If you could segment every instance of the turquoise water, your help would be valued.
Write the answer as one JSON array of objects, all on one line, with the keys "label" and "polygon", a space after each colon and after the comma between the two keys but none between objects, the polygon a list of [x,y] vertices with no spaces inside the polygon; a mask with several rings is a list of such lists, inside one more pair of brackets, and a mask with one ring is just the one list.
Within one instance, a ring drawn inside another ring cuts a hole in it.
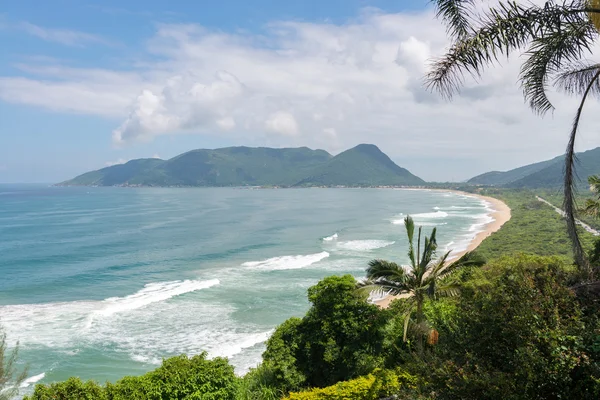
[{"label": "turquoise water", "polygon": [[228,356],[240,374],[259,361],[265,341],[276,325],[292,316],[302,316],[307,308],[306,289],[326,275],[350,273],[360,278],[370,258],[385,258],[405,262],[406,245],[402,219],[408,212],[428,231],[438,225],[440,248],[462,250],[489,219],[490,206],[476,198],[436,191],[377,189],[288,189],[284,190],[128,188],[60,188],[30,185],[0,185],[0,320],[11,342],[20,341],[20,360],[29,364],[30,388],[34,381],[49,382],[73,376],[113,381],[125,375],[140,374],[157,366],[162,358],[182,353],[193,354],[205,350],[212,356]]}]

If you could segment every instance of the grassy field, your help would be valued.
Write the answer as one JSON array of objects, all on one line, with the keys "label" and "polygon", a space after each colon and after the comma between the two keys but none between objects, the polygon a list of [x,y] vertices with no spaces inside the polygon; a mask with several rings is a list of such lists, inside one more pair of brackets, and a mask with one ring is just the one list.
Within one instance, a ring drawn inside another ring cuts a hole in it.
[{"label": "grassy field", "polygon": [[[571,245],[567,235],[565,222],[556,211],[549,206],[537,200],[535,195],[539,195],[555,205],[558,194],[551,198],[546,198],[550,193],[540,193],[528,190],[502,189],[489,188],[478,190],[477,193],[497,198],[505,202],[511,209],[512,218],[500,230],[489,237],[479,246],[478,251],[488,259],[492,259],[521,252],[543,255],[559,255],[571,259],[572,255]],[[595,237],[581,229],[581,236],[585,249],[591,249]]]}]

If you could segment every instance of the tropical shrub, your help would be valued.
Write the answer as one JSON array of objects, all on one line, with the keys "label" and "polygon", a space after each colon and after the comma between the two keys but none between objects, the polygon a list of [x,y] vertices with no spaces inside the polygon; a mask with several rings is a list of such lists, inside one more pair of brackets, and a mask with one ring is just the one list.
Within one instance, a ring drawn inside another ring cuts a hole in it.
[{"label": "tropical shrub", "polygon": [[283,392],[287,392],[302,389],[305,385],[306,377],[298,367],[296,357],[301,347],[299,331],[299,327],[302,323],[302,319],[298,318],[290,318],[280,325],[266,343],[266,350],[263,354],[263,362],[257,370],[250,371],[253,376],[261,375],[263,381],[268,380],[267,385],[278,389]]},{"label": "tropical shrub", "polygon": [[62,382],[53,383],[49,385],[44,385],[40,384],[36,386],[34,393],[30,396],[25,396],[23,400],[103,400],[108,399],[104,388],[94,381],[83,382],[78,377],[72,377]]},{"label": "tropical shrub", "polygon": [[19,372],[17,370],[16,365],[18,354],[18,345],[9,353],[5,334],[0,326],[0,400],[10,400],[18,393],[18,389],[20,385],[27,376],[27,370],[25,369]]},{"label": "tropical shrub", "polygon": [[25,400],[94,400],[98,399],[121,400],[173,400],[182,399],[191,400],[195,399],[210,400],[230,400],[236,397],[238,385],[238,380],[232,367],[225,358],[206,359],[207,354],[203,353],[189,358],[184,355],[166,359],[159,368],[139,377],[125,377],[114,384],[107,384],[104,388],[93,381],[83,382],[78,378],[70,378],[66,381],[47,385],[37,385],[33,394]]},{"label": "tropical shrub", "polygon": [[359,377],[349,381],[340,382],[334,385],[323,388],[319,388],[297,393],[292,393],[285,399],[292,400],[376,400],[388,396],[396,394],[402,390],[410,390],[415,388],[417,379],[413,376],[405,372],[396,372],[388,370],[376,370],[371,374]]},{"label": "tropical shrub", "polygon": [[569,275],[566,271],[572,268],[556,258],[520,255],[516,257],[501,259],[489,265],[463,289],[462,295],[456,304],[454,316],[437,320],[440,337],[436,361],[424,366],[433,381],[432,389],[440,399],[472,398],[484,399],[593,398],[598,395],[597,372],[583,341],[586,329],[578,302],[572,290],[568,287]]},{"label": "tropical shrub", "polygon": [[383,341],[383,329],[386,322],[384,314],[377,306],[367,303],[365,297],[356,291],[357,285],[355,279],[350,274],[341,277],[335,276],[327,277],[308,290],[308,297],[312,306],[297,328],[298,332],[296,358],[297,367],[306,377],[306,384],[315,387],[322,387],[370,373],[376,368],[383,365],[383,358],[381,352]]}]

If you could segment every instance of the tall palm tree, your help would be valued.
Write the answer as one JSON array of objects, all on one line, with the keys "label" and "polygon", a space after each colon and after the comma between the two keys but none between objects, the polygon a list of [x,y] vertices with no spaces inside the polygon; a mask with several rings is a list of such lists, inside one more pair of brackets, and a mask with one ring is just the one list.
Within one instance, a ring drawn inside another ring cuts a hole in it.
[{"label": "tall palm tree", "polygon": [[600,218],[600,176],[596,175],[588,177],[588,182],[590,186],[590,189],[596,198],[587,200],[582,210],[581,210],[583,214],[596,218]]},{"label": "tall palm tree", "polygon": [[542,115],[554,108],[546,93],[552,87],[570,95],[580,96],[580,103],[575,115],[565,155],[564,188],[564,209],[566,216],[567,228],[572,244],[576,262],[589,279],[593,279],[593,273],[586,258],[576,229],[575,178],[575,140],[583,108],[589,95],[600,95],[600,63],[587,61],[600,34],[600,0],[548,0],[542,6],[531,3],[519,4],[515,1],[500,1],[499,5],[481,14],[474,9],[479,0],[432,0],[438,11],[438,15],[446,24],[453,43],[447,53],[436,61],[427,77],[428,86],[449,98],[458,92],[464,81],[465,73],[478,79],[487,66],[494,64],[516,52],[525,57],[521,70],[520,79],[524,96],[535,113]]},{"label": "tall palm tree", "polygon": [[431,235],[422,241],[422,226],[418,230],[416,249],[414,243],[415,224],[411,217],[407,216],[404,221],[408,238],[409,246],[408,255],[410,263],[407,267],[392,262],[378,259],[370,261],[367,271],[367,280],[362,284],[365,290],[384,292],[391,295],[406,295],[409,303],[404,325],[404,340],[406,340],[411,313],[415,314],[415,323],[417,328],[422,328],[425,320],[423,306],[426,298],[435,298],[442,295],[454,295],[458,293],[458,285],[449,281],[447,278],[460,267],[484,265],[485,260],[474,252],[468,252],[459,259],[449,265],[447,262],[451,251],[444,253],[440,258],[436,258],[437,243],[436,238],[436,227],[432,230]]}]

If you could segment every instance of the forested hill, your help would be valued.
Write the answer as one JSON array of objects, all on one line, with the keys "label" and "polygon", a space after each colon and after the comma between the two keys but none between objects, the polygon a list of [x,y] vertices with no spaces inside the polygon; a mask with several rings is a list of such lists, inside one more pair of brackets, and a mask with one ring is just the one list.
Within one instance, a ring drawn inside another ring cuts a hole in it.
[{"label": "forested hill", "polygon": [[362,144],[334,156],[323,150],[313,150],[305,147],[299,148],[265,148],[233,147],[210,150],[204,149],[190,151],[168,160],[150,159],[139,159],[89,172],[59,184],[63,186],[190,186],[213,187],[242,186],[279,186],[286,187],[309,186],[413,186],[425,184],[423,180],[397,165],[375,145]]},{"label": "forested hill", "polygon": [[[474,184],[515,188],[556,188],[561,186],[563,181],[564,163],[564,156],[558,156],[558,157],[545,161],[528,165],[504,172],[494,171],[479,175],[469,180],[468,183]],[[600,147],[577,154],[577,166],[578,184],[585,185],[589,175],[600,174]]]}]

